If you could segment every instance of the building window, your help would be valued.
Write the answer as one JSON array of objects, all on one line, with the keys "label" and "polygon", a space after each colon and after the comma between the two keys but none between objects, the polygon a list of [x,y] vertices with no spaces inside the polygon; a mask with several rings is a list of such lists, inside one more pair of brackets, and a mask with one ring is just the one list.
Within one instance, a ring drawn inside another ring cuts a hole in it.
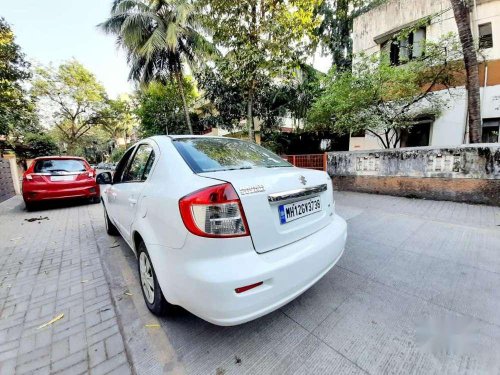
[{"label": "building window", "polygon": [[423,119],[416,124],[409,128],[401,130],[400,143],[400,147],[413,147],[430,146],[430,137],[433,120],[431,119]]},{"label": "building window", "polygon": [[479,25],[479,48],[481,49],[485,49],[492,48],[493,46],[493,42],[492,25],[491,23],[487,23],[485,24]]},{"label": "building window", "polygon": [[365,137],[366,133],[365,129],[360,129],[362,130],[357,130],[352,132],[351,135],[351,137]]},{"label": "building window", "polygon": [[482,129],[482,142],[487,143],[494,143],[499,142],[500,122],[500,118],[495,118],[497,119],[485,119],[483,120]]},{"label": "building window", "polygon": [[422,27],[410,33],[407,38],[401,40],[394,38],[385,42],[381,46],[382,50],[387,52],[389,54],[389,58],[392,65],[400,65],[410,60],[422,57],[424,53],[424,45],[426,37],[426,28]]}]

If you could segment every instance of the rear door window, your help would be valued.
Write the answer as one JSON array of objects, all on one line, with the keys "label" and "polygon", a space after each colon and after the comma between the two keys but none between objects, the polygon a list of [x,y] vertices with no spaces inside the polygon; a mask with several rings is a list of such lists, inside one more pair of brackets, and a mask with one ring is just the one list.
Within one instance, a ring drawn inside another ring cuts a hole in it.
[{"label": "rear door window", "polygon": [[116,167],[113,177],[113,183],[118,183],[122,181],[122,177],[127,167],[131,157],[133,154],[135,147],[132,147],[126,151],[124,155],[120,160],[117,166]]},{"label": "rear door window", "polygon": [[37,161],[34,167],[34,173],[53,173],[57,174],[85,172],[86,168],[84,161],[80,160],[70,159],[48,159]]},{"label": "rear door window", "polygon": [[154,160],[154,154],[152,146],[148,144],[139,145],[135,154],[131,162],[128,167],[125,171],[123,175],[122,182],[137,182],[145,180],[149,174],[152,164]]}]

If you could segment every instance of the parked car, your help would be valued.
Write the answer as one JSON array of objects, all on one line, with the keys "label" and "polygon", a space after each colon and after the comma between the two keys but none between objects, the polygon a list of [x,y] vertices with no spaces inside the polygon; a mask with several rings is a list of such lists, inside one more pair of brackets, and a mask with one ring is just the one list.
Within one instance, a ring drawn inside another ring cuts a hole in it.
[{"label": "parked car", "polygon": [[85,159],[79,157],[65,156],[48,156],[34,159],[30,166],[23,175],[22,188],[23,197],[27,210],[32,209],[35,204],[41,201],[50,200],[72,198],[86,198],[96,203],[100,201],[100,189],[95,180],[95,170],[91,168]]},{"label": "parked car", "polygon": [[97,165],[97,169],[105,170],[109,170],[114,171],[115,167],[116,167],[116,163],[110,163],[102,162]]},{"label": "parked car", "polygon": [[155,314],[167,313],[172,305],[179,305],[201,318],[218,325],[235,325],[252,320],[279,308],[311,287],[336,264],[343,252],[346,239],[346,222],[335,213],[331,178],[324,172],[297,168],[259,145],[235,139],[199,136],[155,136],[141,141],[127,150],[112,176],[108,171],[98,175],[97,182],[102,184],[102,198],[106,231],[112,235],[121,234],[136,254],[143,295],[147,307]]}]

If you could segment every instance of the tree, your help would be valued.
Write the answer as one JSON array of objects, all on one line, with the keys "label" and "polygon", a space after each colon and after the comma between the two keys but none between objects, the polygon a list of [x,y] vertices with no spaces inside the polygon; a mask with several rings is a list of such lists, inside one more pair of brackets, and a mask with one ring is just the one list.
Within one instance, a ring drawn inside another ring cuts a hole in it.
[{"label": "tree", "polygon": [[[292,79],[282,80],[273,80],[268,77],[259,76],[258,85],[253,101],[253,116],[259,120],[260,129],[263,136],[273,133],[281,125],[283,117],[290,115],[295,119],[303,120],[313,100],[319,91],[319,74],[313,67],[302,65],[295,72]],[[247,116],[246,95],[245,88],[240,86],[240,82],[231,69],[226,69],[229,60],[225,59],[216,60],[214,66],[208,67],[196,75],[199,86],[203,89],[204,98],[211,104],[201,120],[207,127],[217,127],[232,131],[238,131]]]},{"label": "tree", "polygon": [[122,138],[126,140],[131,134],[133,130],[137,125],[137,119],[134,114],[135,108],[133,108],[133,102],[128,96],[124,96],[115,100],[109,99],[106,106],[101,113],[102,117],[102,127],[107,134],[113,139]]},{"label": "tree", "polygon": [[50,67],[37,69],[37,77],[33,84],[33,91],[38,98],[50,125],[54,125],[60,134],[63,142],[67,144],[67,152],[71,154],[77,150],[79,142],[92,128],[102,124],[107,102],[107,96],[104,88],[97,80],[93,74],[77,61],[72,60],[62,64],[57,68]]},{"label": "tree", "polygon": [[458,32],[462,46],[466,75],[466,83],[468,107],[468,117],[469,137],[470,143],[481,143],[481,120],[480,97],[480,90],[478,62],[472,34],[470,26],[470,18],[471,6],[469,0],[451,0],[453,10],[458,29]]},{"label": "tree", "polygon": [[14,148],[15,153],[23,167],[27,170],[26,160],[35,158],[41,156],[47,156],[58,155],[60,151],[55,139],[51,135],[47,134],[31,133],[27,133],[23,135],[22,139],[15,143]]},{"label": "tree", "polygon": [[116,147],[112,152],[109,158],[110,161],[114,163],[118,163],[125,153],[127,149],[127,147],[123,146],[118,146],[120,147]]},{"label": "tree", "polygon": [[[183,110],[184,101],[191,108],[197,97],[197,93],[192,80],[184,77],[183,82],[184,100],[179,97],[177,83],[169,82],[165,83],[153,82],[137,91],[136,96],[137,107],[136,112],[139,122],[139,129],[141,136],[146,137],[161,134],[185,134],[188,130],[185,120]],[[195,117],[194,113],[190,112],[189,114],[191,118]],[[195,129],[198,130],[197,122],[195,122]]]},{"label": "tree", "polygon": [[205,21],[208,29],[212,31],[213,40],[216,46],[227,52],[225,56],[225,64],[219,64],[219,72],[229,83],[243,89],[243,97],[246,110],[246,117],[247,127],[250,139],[255,140],[254,130],[255,126],[254,122],[255,100],[260,89],[271,79],[278,77],[282,79],[292,74],[298,66],[298,62],[305,59],[306,52],[315,38],[313,31],[319,24],[319,17],[315,17],[314,12],[321,0],[295,0],[287,2],[278,2],[274,0],[244,0],[240,1],[226,0],[204,0]]},{"label": "tree", "polygon": [[282,89],[286,94],[286,109],[293,119],[305,121],[307,120],[308,112],[315,100],[321,95],[322,91],[320,84],[322,79],[325,75],[311,66],[302,63],[293,80],[289,81]]},{"label": "tree", "polygon": [[13,32],[3,18],[0,18],[0,134],[8,138],[12,137],[17,138],[26,132],[34,131],[38,131],[38,120],[35,109],[35,105],[32,99],[23,87],[23,82],[31,78],[30,67],[19,47],[15,42]]},{"label": "tree", "polygon": [[146,84],[152,81],[157,80],[164,83],[173,78],[177,84],[183,105],[184,117],[189,133],[193,133],[190,117],[188,103],[184,89],[183,70],[185,64],[195,65],[207,54],[213,52],[210,45],[200,32],[196,9],[190,1],[184,0],[175,1],[159,0],[144,1],[140,0],[115,0],[112,7],[110,18],[99,26],[104,30],[117,36],[118,44],[126,50],[131,67],[130,78]]},{"label": "tree", "polygon": [[326,0],[321,3],[317,9],[317,13],[322,16],[322,21],[315,32],[323,46],[332,56],[332,66],[335,66],[338,71],[349,70],[352,68],[352,40],[353,22],[354,18],[370,10],[386,1],[387,0]]},{"label": "tree", "polygon": [[444,96],[433,92],[438,87],[449,87],[458,83],[457,73],[464,67],[460,62],[460,46],[453,36],[448,35],[436,43],[428,42],[425,46],[425,53],[422,58],[405,62],[405,64],[398,66],[391,65],[387,56],[361,56],[354,71],[337,72],[334,68],[323,82],[325,88],[324,92],[314,104],[310,112],[311,127],[317,130],[329,130],[342,134],[353,132],[366,131],[376,137],[385,148],[396,147],[399,143],[402,129],[410,129],[418,124],[420,119],[425,116],[437,116],[446,104]]}]

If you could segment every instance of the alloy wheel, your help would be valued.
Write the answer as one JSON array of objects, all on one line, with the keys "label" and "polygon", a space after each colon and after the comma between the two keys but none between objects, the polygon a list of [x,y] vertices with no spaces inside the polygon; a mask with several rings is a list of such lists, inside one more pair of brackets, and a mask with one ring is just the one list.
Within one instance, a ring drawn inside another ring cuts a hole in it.
[{"label": "alloy wheel", "polygon": [[139,259],[139,263],[141,284],[147,301],[152,305],[154,301],[154,295],[155,289],[154,285],[153,270],[149,259],[145,252],[141,252]]}]

